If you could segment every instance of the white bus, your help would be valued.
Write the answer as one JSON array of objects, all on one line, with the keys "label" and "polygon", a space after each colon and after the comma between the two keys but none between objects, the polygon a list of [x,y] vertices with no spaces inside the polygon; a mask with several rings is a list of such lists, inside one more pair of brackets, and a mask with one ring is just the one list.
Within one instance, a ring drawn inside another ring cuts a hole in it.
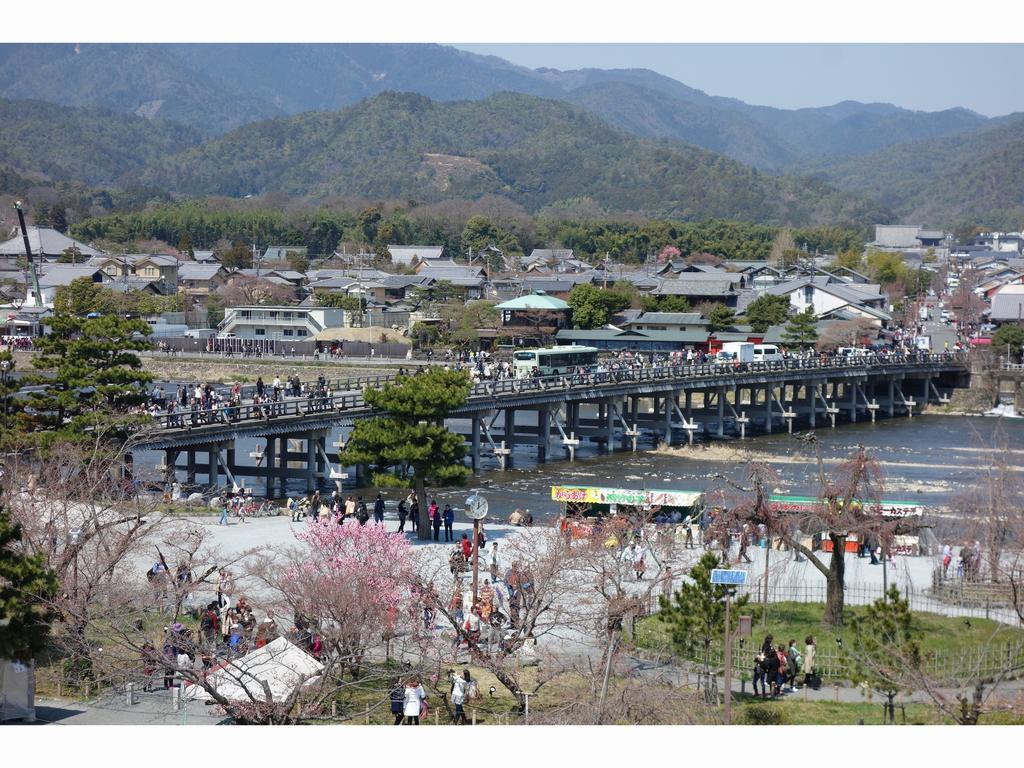
[{"label": "white bus", "polygon": [[559,375],[582,368],[589,370],[597,364],[598,348],[571,345],[518,351],[513,354],[514,374],[516,378],[531,378],[534,374],[534,369],[538,369],[541,376]]}]

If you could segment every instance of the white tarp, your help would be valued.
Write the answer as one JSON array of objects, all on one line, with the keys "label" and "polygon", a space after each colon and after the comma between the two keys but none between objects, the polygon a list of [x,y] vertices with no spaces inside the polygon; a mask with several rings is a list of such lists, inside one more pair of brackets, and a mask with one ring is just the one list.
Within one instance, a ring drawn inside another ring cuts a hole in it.
[{"label": "white tarp", "polygon": [[[323,671],[323,665],[311,656],[282,636],[263,647],[231,661],[210,673],[207,679],[213,684],[220,695],[232,701],[247,702],[255,700],[263,703],[266,699],[263,682],[267,683],[275,702],[281,702],[290,695],[296,686],[305,684]],[[192,684],[185,688],[184,695],[195,700],[211,700],[212,696],[201,686]]]},{"label": "white tarp", "polygon": [[35,686],[34,669],[32,665],[28,665],[18,662],[0,659],[0,722],[15,719],[20,719],[30,722],[35,719],[34,698]]}]

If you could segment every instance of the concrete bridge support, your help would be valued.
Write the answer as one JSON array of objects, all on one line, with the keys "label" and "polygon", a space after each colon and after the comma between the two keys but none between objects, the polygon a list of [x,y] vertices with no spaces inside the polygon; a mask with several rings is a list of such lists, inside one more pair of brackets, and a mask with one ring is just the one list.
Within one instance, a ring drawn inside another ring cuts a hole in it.
[{"label": "concrete bridge support", "polygon": [[265,452],[266,472],[266,494],[268,499],[274,499],[278,497],[277,451],[278,437],[271,436],[266,439],[267,444]]},{"label": "concrete bridge support", "polygon": [[513,458],[516,439],[515,422],[516,409],[512,408],[504,409],[504,433],[503,437],[505,445],[504,447],[509,451],[507,458],[506,468],[511,468],[513,464]]},{"label": "concrete bridge support", "polygon": [[479,414],[474,414],[471,419],[471,449],[470,453],[471,459],[471,468],[474,473],[479,473],[481,468],[480,458],[481,440],[481,418]]},{"label": "concrete bridge support", "polygon": [[539,437],[540,441],[538,444],[538,462],[542,463],[546,462],[548,449],[551,437],[551,417],[550,408],[546,407],[542,407],[536,411]]}]

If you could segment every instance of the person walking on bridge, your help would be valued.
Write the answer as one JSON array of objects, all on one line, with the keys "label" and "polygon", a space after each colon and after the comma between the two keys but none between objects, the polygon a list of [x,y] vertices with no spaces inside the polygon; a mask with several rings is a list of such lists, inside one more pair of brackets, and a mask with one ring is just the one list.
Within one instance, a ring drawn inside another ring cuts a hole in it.
[{"label": "person walking on bridge", "polygon": [[374,504],[374,510],[373,514],[375,523],[378,524],[383,525],[384,521],[385,503],[380,492],[378,494]]}]

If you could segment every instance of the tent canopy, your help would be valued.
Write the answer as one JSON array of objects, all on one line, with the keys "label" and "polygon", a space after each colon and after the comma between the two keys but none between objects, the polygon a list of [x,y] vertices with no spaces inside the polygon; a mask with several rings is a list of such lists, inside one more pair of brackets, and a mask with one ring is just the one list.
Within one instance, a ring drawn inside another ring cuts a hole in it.
[{"label": "tent canopy", "polygon": [[[219,694],[232,701],[243,702],[256,701],[265,702],[266,698],[263,682],[267,683],[274,702],[282,701],[291,694],[298,685],[304,685],[323,671],[323,665],[311,656],[285,638],[280,637],[263,647],[252,651],[244,656],[230,661],[210,673],[207,678]],[[199,685],[191,684],[185,688],[185,695],[198,700],[211,700],[212,696]]]}]

